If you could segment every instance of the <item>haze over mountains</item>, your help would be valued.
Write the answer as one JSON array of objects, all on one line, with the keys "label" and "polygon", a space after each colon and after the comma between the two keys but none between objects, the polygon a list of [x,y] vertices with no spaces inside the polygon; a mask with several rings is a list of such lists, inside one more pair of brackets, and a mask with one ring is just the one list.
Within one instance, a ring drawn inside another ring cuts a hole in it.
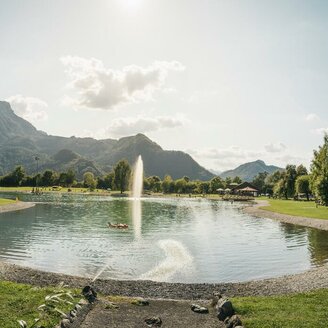
[{"label": "haze over mountains", "polygon": [[23,165],[28,173],[36,173],[36,165],[35,156],[39,156],[39,171],[49,168],[58,171],[64,171],[72,167],[80,178],[87,171],[91,171],[96,175],[100,175],[110,171],[115,164],[124,157],[130,164],[134,163],[138,154],[142,155],[146,175],[157,175],[162,178],[169,173],[174,179],[187,176],[193,179],[208,180],[215,176],[200,165],[189,155],[181,151],[166,151],[143,134],[122,138],[118,140],[111,139],[99,140],[91,138],[84,138],[52,136],[38,130],[31,124],[14,113],[9,103],[2,101],[0,105],[0,175],[6,174],[17,165]]},{"label": "haze over mountains", "polygon": [[[71,168],[75,170],[78,177],[81,178],[85,172],[90,171],[98,176],[109,172],[118,161],[124,158],[132,165],[140,153],[143,158],[146,176],[157,175],[162,178],[168,173],[175,179],[186,176],[192,179],[209,180],[216,175],[201,166],[189,155],[181,151],[170,151],[164,150],[157,144],[142,134],[122,138],[118,140],[112,139],[97,140],[92,138],[63,137],[48,135],[44,132],[38,130],[31,124],[14,113],[8,102],[0,101],[0,176],[10,172],[16,165],[23,165],[29,174],[36,173],[37,168],[35,157],[39,157],[38,166],[39,172],[49,168],[58,171],[66,171]],[[244,164],[235,169],[221,173],[220,176],[224,178],[228,176],[238,176],[249,182],[257,173],[266,171],[270,173],[280,168],[273,166],[268,166],[261,160]]]}]

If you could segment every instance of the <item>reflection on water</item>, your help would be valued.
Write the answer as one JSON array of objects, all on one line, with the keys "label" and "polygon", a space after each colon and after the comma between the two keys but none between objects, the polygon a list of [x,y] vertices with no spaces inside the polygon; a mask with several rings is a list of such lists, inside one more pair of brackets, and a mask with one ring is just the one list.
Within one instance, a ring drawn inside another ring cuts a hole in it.
[{"label": "reflection on water", "polygon": [[[215,282],[242,281],[299,272],[327,262],[328,256],[328,232],[310,229],[252,217],[242,212],[240,205],[202,199],[145,199],[134,202],[129,199],[120,199],[98,196],[85,196],[66,194],[50,194],[35,198],[31,195],[19,196],[26,200],[35,200],[39,202],[35,207],[19,212],[4,213],[0,215],[0,258],[16,263],[45,270],[85,276],[92,278],[99,274],[104,278],[135,279],[147,279],[188,282]],[[130,229],[108,229],[107,221],[114,223],[127,223]],[[0,194],[0,198],[9,195]]]}]

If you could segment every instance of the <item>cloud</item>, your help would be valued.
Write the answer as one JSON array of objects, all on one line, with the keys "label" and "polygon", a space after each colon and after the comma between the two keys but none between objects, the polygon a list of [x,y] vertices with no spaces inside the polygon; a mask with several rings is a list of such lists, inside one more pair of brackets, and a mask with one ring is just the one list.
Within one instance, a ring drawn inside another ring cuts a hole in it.
[{"label": "cloud", "polygon": [[67,56],[60,59],[66,68],[66,72],[70,80],[69,86],[78,93],[77,99],[72,99],[72,104],[79,107],[89,108],[94,109],[94,108],[108,110],[114,109],[121,105],[126,104],[150,100],[156,90],[165,90],[164,85],[168,75],[169,71],[182,71],[186,68],[182,64],[176,61],[166,62],[168,61],[157,61],[146,67],[142,67],[135,65],[126,66],[121,70],[115,70],[105,67],[102,61],[94,58],[88,59],[75,56]]},{"label": "cloud", "polygon": [[311,130],[312,132],[312,133],[321,135],[327,133],[328,133],[328,128],[324,128],[322,127],[323,128],[319,128]]},{"label": "cloud", "polygon": [[277,144],[269,143],[271,144],[266,144],[264,147],[267,152],[272,153],[276,153],[284,151],[287,147],[282,143],[275,143]]},{"label": "cloud", "polygon": [[47,103],[40,99],[33,97],[25,97],[21,95],[15,95],[6,99],[11,105],[15,113],[19,116],[33,123],[47,119],[47,112],[48,107]]},{"label": "cloud", "polygon": [[317,114],[313,113],[309,113],[305,118],[306,121],[310,122],[320,120],[319,116]]},{"label": "cloud", "polygon": [[232,160],[242,159],[255,158],[262,155],[262,153],[260,152],[249,150],[245,150],[239,147],[233,146],[232,146],[228,148],[217,149],[213,148],[205,149],[200,151],[196,150],[188,149],[187,152],[199,158],[216,159],[222,160],[224,158],[229,158]]},{"label": "cloud", "polygon": [[179,117],[159,116],[154,118],[144,117],[138,117],[134,118],[132,117],[124,118],[120,118],[114,119],[111,123],[106,129],[104,134],[109,136],[118,137],[136,134],[139,133],[144,133],[173,128],[179,127],[185,125],[187,121],[186,119]]}]

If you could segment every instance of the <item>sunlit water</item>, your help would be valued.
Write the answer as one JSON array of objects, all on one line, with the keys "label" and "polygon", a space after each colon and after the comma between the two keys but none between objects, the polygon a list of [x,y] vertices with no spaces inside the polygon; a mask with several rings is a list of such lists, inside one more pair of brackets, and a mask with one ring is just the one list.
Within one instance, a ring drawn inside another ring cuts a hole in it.
[{"label": "sunlit water", "polygon": [[[305,271],[310,268],[328,262],[328,232],[284,224],[266,219],[255,218],[243,213],[240,204],[190,198],[164,199],[142,199],[139,204],[142,220],[133,220],[133,199],[121,199],[99,196],[86,196],[67,194],[55,194],[38,196],[20,195],[21,199],[40,202],[33,208],[23,211],[0,214],[0,258],[10,262],[44,270],[94,278],[98,273],[100,278],[133,279],[148,279],[160,281],[187,282],[218,282],[243,281]],[[125,230],[111,229],[106,226],[108,221],[115,223],[128,223],[129,229]],[[137,239],[134,224],[141,224],[137,229],[139,235]],[[0,197],[9,197],[8,194],[0,194]]]}]

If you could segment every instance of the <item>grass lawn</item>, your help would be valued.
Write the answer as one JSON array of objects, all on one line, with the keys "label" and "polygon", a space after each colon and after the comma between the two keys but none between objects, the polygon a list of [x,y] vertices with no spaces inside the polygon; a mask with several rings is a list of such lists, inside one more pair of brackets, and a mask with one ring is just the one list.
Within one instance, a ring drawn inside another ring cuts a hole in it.
[{"label": "grass lawn", "polygon": [[298,216],[313,218],[324,219],[328,219],[328,208],[323,206],[316,208],[316,204],[312,201],[302,201],[286,200],[268,199],[270,206],[261,207],[261,209],[267,210],[269,211]]},{"label": "grass lawn", "polygon": [[11,204],[16,202],[14,201],[16,200],[6,199],[0,198],[0,206],[5,205]]},{"label": "grass lawn", "polygon": [[232,302],[238,313],[241,317],[246,328],[314,328],[324,328],[328,327],[328,289],[312,292],[292,295],[268,297],[243,297],[233,298]]},{"label": "grass lawn", "polygon": [[[39,317],[39,313],[37,310],[38,306],[44,304],[46,296],[58,292],[58,288],[41,288],[23,284],[19,284],[10,282],[0,281],[0,293],[1,297],[0,308],[0,328],[18,328],[19,326],[18,320],[25,320],[30,328],[35,319]],[[60,314],[56,312],[51,314],[47,320],[47,322],[40,322],[47,328],[53,327],[60,322]],[[57,307],[65,313],[66,313],[75,306],[71,305],[66,305],[60,305]],[[81,297],[80,294],[75,300],[75,305]]]},{"label": "grass lawn", "polygon": [[[72,193],[79,193],[88,192],[90,191],[86,188],[76,188],[70,187],[72,188],[63,187],[59,190],[54,191],[51,187],[39,187],[42,192],[52,192],[57,193],[61,192],[65,193],[69,191],[67,190],[70,189]],[[31,192],[33,188],[34,187],[0,187],[0,192]],[[92,192],[96,193],[108,193],[108,191],[101,189],[96,189],[96,190]]]}]

